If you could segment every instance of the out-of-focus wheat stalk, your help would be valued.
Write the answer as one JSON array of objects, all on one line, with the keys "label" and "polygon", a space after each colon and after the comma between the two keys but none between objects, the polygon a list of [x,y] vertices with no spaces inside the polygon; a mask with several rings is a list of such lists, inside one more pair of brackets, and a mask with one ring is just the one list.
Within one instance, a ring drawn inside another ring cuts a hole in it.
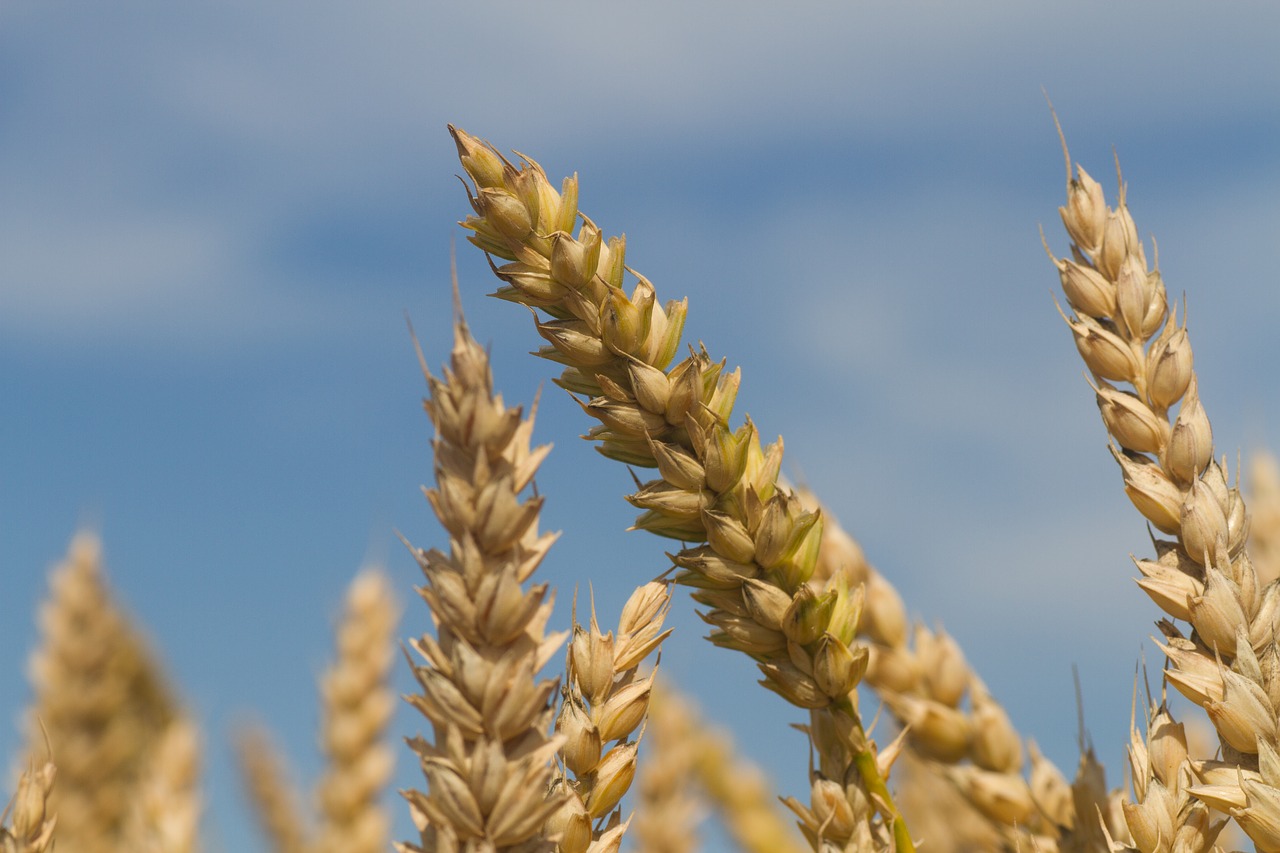
[{"label": "out-of-focus wheat stalk", "polygon": [[1277,710],[1280,706],[1280,660],[1276,645],[1276,625],[1280,607],[1280,586],[1263,584],[1247,553],[1248,517],[1239,489],[1228,484],[1225,460],[1216,463],[1209,419],[1200,401],[1187,329],[1169,303],[1160,270],[1149,266],[1121,184],[1116,209],[1108,208],[1100,185],[1067,157],[1067,205],[1059,209],[1071,242],[1071,258],[1053,258],[1072,314],[1064,316],[1092,378],[1096,397],[1129,498],[1150,524],[1173,540],[1155,540],[1157,558],[1137,561],[1141,588],[1171,617],[1189,622],[1193,630],[1188,638],[1167,619],[1160,623],[1169,662],[1166,679],[1207,713],[1219,733],[1223,760],[1191,764],[1203,785],[1189,785],[1181,769],[1134,782],[1138,801],[1124,810],[1135,847],[1144,852],[1166,849],[1173,832],[1186,850],[1209,850],[1218,832],[1205,803],[1230,813],[1262,851],[1280,850],[1280,760],[1277,756]]},{"label": "out-of-focus wheat stalk", "polygon": [[588,433],[605,456],[636,466],[658,469],[659,474],[627,499],[642,511],[634,526],[692,544],[672,558],[680,569],[676,581],[692,587],[717,644],[744,652],[757,661],[767,687],[810,714],[808,730],[817,758],[808,807],[790,799],[813,846],[853,850],[913,849],[911,839],[886,783],[893,752],[881,755],[862,727],[855,690],[866,668],[867,652],[854,641],[861,610],[861,591],[841,578],[823,590],[811,585],[821,534],[821,519],[778,482],[782,441],[763,449],[751,420],[735,430],[729,424],[740,378],[700,350],[668,370],[678,348],[687,306],[683,301],[659,306],[653,285],[641,275],[630,295],[623,290],[625,244],[621,238],[604,239],[602,231],[579,211],[577,178],[566,179],[558,192],[535,162],[525,156],[519,169],[477,138],[451,126],[463,167],[474,184],[467,189],[475,215],[464,222],[476,247],[508,263],[493,269],[504,284],[497,295],[545,312],[551,318],[535,325],[548,344],[538,354],[567,366],[556,382],[584,398],[583,411],[601,422]]},{"label": "out-of-focus wheat stalk", "polygon": [[61,853],[115,853],[126,840],[127,826],[142,776],[147,772],[156,748],[156,732],[163,732],[175,717],[173,699],[145,643],[109,595],[101,568],[101,547],[97,536],[83,531],[74,537],[64,562],[50,573],[50,597],[40,610],[41,645],[31,658],[30,669],[35,697],[28,728],[28,752],[33,767],[44,767],[48,750],[58,765],[57,782],[49,798],[50,810],[58,815],[58,848]]},{"label": "out-of-focus wheat stalk", "polygon": [[556,729],[565,739],[559,754],[568,773],[556,788],[566,794],[565,803],[549,825],[560,838],[559,849],[565,853],[617,851],[630,821],[623,821],[618,804],[628,790],[636,772],[639,743],[638,731],[646,719],[656,668],[640,678],[640,666],[671,632],[661,630],[670,602],[666,583],[654,581],[637,588],[624,605],[617,632],[601,633],[592,601],[589,626],[580,625],[575,614]]},{"label": "out-of-focus wheat stalk", "polygon": [[52,761],[46,760],[40,767],[30,766],[20,774],[16,790],[13,797],[0,816],[0,853],[45,853],[52,850],[56,824],[56,814],[51,810],[49,801],[57,771]]},{"label": "out-of-focus wheat stalk", "polygon": [[390,836],[390,816],[379,800],[394,769],[395,754],[386,742],[386,730],[398,703],[388,681],[395,656],[395,630],[400,611],[389,581],[379,568],[361,570],[348,589],[345,613],[337,629],[337,658],[321,681],[323,718],[321,724],[321,744],[327,760],[325,774],[317,789],[321,822],[317,845],[318,853],[373,853],[387,850]]},{"label": "out-of-focus wheat stalk", "polygon": [[242,727],[236,736],[236,748],[240,770],[249,801],[259,825],[267,837],[273,853],[309,853],[313,846],[312,831],[301,804],[297,788],[290,779],[282,759],[266,731],[260,725],[250,724]]},{"label": "out-of-focus wheat stalk", "polygon": [[553,760],[564,736],[549,737],[556,683],[536,676],[564,641],[564,635],[544,633],[553,604],[546,583],[523,588],[557,537],[537,532],[542,497],[521,498],[550,447],[530,448],[533,416],[523,420],[520,408],[508,408],[493,390],[488,358],[458,318],[451,362],[438,379],[421,363],[430,390],[424,406],[435,427],[435,486],[425,493],[450,540],[449,551],[412,549],[428,582],[418,590],[430,609],[437,636],[424,634],[410,643],[423,661],[412,666],[422,691],[406,698],[432,725],[432,736],[409,739],[426,777],[428,791],[404,791],[420,840],[397,845],[401,851],[546,851],[558,840],[544,835],[544,822],[563,804],[564,796],[551,793]]}]

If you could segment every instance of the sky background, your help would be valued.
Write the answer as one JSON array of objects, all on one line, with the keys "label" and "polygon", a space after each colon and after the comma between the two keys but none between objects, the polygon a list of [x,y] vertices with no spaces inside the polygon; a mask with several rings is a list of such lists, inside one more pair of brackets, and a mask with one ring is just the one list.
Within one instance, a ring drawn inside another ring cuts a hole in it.
[{"label": "sky background", "polygon": [[[1187,297],[1201,391],[1221,454],[1280,444],[1280,299],[1273,258],[1280,221],[1280,7],[1270,3],[841,2],[749,7],[739,3],[154,3],[71,4],[0,2],[0,516],[0,762],[14,756],[45,575],[81,524],[101,531],[111,584],[146,631],[206,734],[208,849],[264,850],[240,794],[227,742],[234,721],[251,715],[268,725],[305,786],[318,777],[316,679],[328,661],[344,588],[363,562],[384,561],[405,598],[401,636],[428,630],[426,607],[410,591],[421,575],[393,531],[426,548],[445,543],[418,488],[432,477],[423,385],[404,322],[409,313],[433,367],[449,353],[449,248],[456,242],[463,305],[477,338],[491,344],[498,385],[510,402],[544,392],[536,438],[556,445],[541,473],[545,529],[565,531],[540,573],[562,592],[553,624],[565,627],[572,588],[591,582],[603,618],[614,619],[631,588],[665,569],[664,541],[627,532],[629,475],[575,438],[589,426],[573,401],[549,383],[554,367],[524,354],[539,343],[524,309],[487,298],[495,280],[455,223],[469,213],[446,121],[540,160],[554,180],[578,172],[582,207],[608,234],[627,233],[629,261],[667,298],[690,297],[687,337],[744,370],[738,410],[787,443],[786,472],[809,482],[902,593],[912,616],[950,631],[1019,727],[1069,773],[1077,761],[1073,666],[1079,668],[1086,722],[1113,783],[1119,783],[1135,665],[1160,659],[1149,638],[1157,611],[1133,583],[1129,553],[1150,554],[1144,523],[1124,498],[1076,351],[1051,299],[1058,286],[1036,229],[1062,254],[1063,159],[1041,88],[1053,98],[1075,157],[1114,193],[1113,151],[1120,156],[1139,232],[1157,237],[1168,291]],[[681,591],[662,666],[774,776],[780,792],[803,796],[806,755],[796,713],[756,685],[752,665],[701,640],[706,629]],[[404,750],[396,786],[423,785]],[[407,707],[394,722],[397,736],[423,728]],[[411,833],[405,806],[394,799],[397,838]]]}]

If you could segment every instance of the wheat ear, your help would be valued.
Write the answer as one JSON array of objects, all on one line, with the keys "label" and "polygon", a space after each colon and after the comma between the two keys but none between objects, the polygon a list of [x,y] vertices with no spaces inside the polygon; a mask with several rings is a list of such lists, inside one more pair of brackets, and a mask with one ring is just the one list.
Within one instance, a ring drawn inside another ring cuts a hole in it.
[{"label": "wheat ear", "polygon": [[154,732],[163,730],[174,717],[174,703],[158,667],[140,636],[112,599],[101,569],[101,546],[97,536],[83,531],[73,538],[64,562],[50,573],[50,596],[40,609],[41,644],[30,660],[30,674],[35,692],[27,746],[32,766],[43,767],[48,750],[58,763],[58,782],[50,797],[50,807],[58,816],[59,848],[69,851],[115,851],[122,842],[140,778],[148,765],[154,748]]},{"label": "wheat ear", "polygon": [[556,729],[565,739],[559,754],[567,772],[556,789],[566,795],[565,802],[548,826],[560,837],[559,850],[566,853],[617,851],[628,826],[618,806],[636,774],[639,734],[647,715],[656,667],[642,678],[639,669],[646,658],[657,650],[671,630],[661,630],[670,602],[667,583],[654,581],[635,589],[622,610],[617,632],[601,633],[592,602],[589,627],[579,623],[575,612],[566,665],[566,675]]},{"label": "wheat ear", "polygon": [[812,780],[811,805],[798,812],[812,844],[861,850],[913,847],[886,783],[888,766],[864,732],[854,692],[866,668],[867,652],[854,641],[861,607],[859,591],[841,587],[818,592],[810,584],[821,535],[821,519],[778,482],[782,441],[765,449],[751,420],[735,430],[728,427],[740,378],[701,350],[668,370],[678,348],[688,302],[658,303],[653,285],[640,274],[630,295],[623,290],[625,244],[621,238],[604,239],[602,231],[578,210],[577,178],[566,179],[558,192],[537,163],[522,155],[519,169],[482,141],[450,126],[463,167],[472,181],[467,190],[475,215],[465,221],[471,243],[507,263],[493,268],[504,284],[497,295],[546,312],[551,319],[534,321],[548,344],[538,354],[567,366],[557,383],[587,399],[582,409],[601,423],[588,432],[602,454],[631,465],[658,469],[659,474],[627,499],[642,511],[634,527],[696,545],[676,553],[677,581],[694,588],[693,598],[710,609],[702,616],[712,627],[711,642],[749,654],[764,673],[763,685],[810,714],[808,732],[819,761]]},{"label": "wheat ear", "polygon": [[[1096,397],[1129,498],[1150,524],[1173,540],[1155,540],[1157,559],[1137,561],[1141,588],[1171,617],[1188,621],[1194,631],[1188,639],[1167,619],[1160,623],[1170,667],[1165,678],[1208,713],[1220,737],[1225,766],[1237,773],[1236,783],[1190,787],[1190,793],[1231,814],[1263,851],[1280,850],[1280,760],[1276,754],[1280,675],[1275,634],[1280,605],[1280,585],[1263,585],[1246,551],[1249,518],[1239,489],[1228,484],[1226,464],[1215,462],[1210,423],[1199,398],[1186,323],[1179,324],[1158,268],[1150,269],[1121,185],[1116,209],[1108,208],[1100,185],[1078,166],[1073,178],[1068,154],[1067,204],[1059,210],[1072,243],[1070,259],[1053,258],[1072,314],[1064,316],[1092,378]],[[1137,841],[1150,836],[1148,828],[1134,822],[1147,812],[1130,812],[1130,828]],[[1200,836],[1200,850],[1212,846],[1207,836]]]},{"label": "wheat ear", "polygon": [[320,853],[371,853],[387,850],[391,819],[379,800],[394,769],[395,754],[386,742],[386,730],[396,708],[396,697],[388,683],[395,654],[395,630],[400,611],[389,581],[381,569],[370,568],[360,571],[347,592],[345,612],[337,630],[337,658],[321,680],[323,717],[321,724],[321,745],[327,759],[326,772],[317,789],[321,823],[317,847]]},{"label": "wheat ear", "polygon": [[432,737],[413,737],[409,742],[424,771],[429,791],[403,791],[421,838],[398,846],[403,851],[551,850],[554,844],[544,836],[543,823],[562,805],[563,797],[549,793],[554,778],[551,763],[564,737],[549,738],[555,682],[536,677],[564,640],[564,635],[544,633],[553,604],[546,583],[523,588],[557,537],[536,530],[542,497],[521,498],[550,447],[529,448],[534,416],[522,420],[521,408],[508,408],[493,390],[488,358],[459,317],[456,322],[451,364],[438,379],[421,363],[430,390],[424,406],[435,427],[435,484],[425,495],[450,539],[449,551],[412,549],[428,582],[418,590],[431,611],[437,637],[425,634],[410,643],[424,662],[412,665],[422,692],[405,698],[432,723]]},{"label": "wheat ear", "polygon": [[268,839],[272,853],[310,853],[313,843],[310,825],[301,805],[298,790],[289,777],[283,760],[266,731],[260,725],[245,725],[236,734],[236,749],[241,776],[256,820]]},{"label": "wheat ear", "polygon": [[[46,760],[38,768],[33,765],[21,773],[13,798],[0,815],[0,853],[45,853],[52,850],[57,819],[50,806],[49,801],[57,770],[52,761]],[[11,816],[11,820],[6,826],[6,819]]]}]

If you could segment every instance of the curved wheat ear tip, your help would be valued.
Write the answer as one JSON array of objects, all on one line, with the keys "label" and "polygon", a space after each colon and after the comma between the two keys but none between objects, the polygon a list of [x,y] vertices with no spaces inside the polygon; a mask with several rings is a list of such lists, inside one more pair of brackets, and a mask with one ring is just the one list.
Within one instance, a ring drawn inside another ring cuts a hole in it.
[{"label": "curved wheat ear tip", "polygon": [[[818,594],[811,587],[822,529],[821,513],[809,511],[778,479],[783,452],[782,440],[764,447],[750,418],[736,429],[730,427],[741,376],[699,349],[674,366],[688,306],[687,300],[659,303],[653,283],[625,265],[625,240],[609,238],[578,207],[578,178],[567,178],[557,192],[537,163],[521,154],[519,169],[486,144],[451,125],[463,167],[471,178],[466,190],[474,214],[464,221],[469,241],[495,259],[494,272],[503,283],[496,295],[535,309],[535,329],[548,343],[536,354],[566,366],[557,383],[579,397],[584,412],[599,422],[588,434],[603,456],[635,466],[656,469],[658,474],[626,499],[641,511],[633,528],[693,544],[673,556],[677,583],[691,587],[712,629],[711,642],[752,656],[764,677],[760,683],[809,715],[808,733],[818,759],[810,794],[816,799],[799,811],[813,845],[912,851],[913,844],[884,777],[887,766],[862,727],[854,691],[866,671],[868,652],[854,637],[862,593],[844,580]],[[855,821],[825,820],[839,791]],[[630,293],[623,286],[628,275],[636,281]]]}]

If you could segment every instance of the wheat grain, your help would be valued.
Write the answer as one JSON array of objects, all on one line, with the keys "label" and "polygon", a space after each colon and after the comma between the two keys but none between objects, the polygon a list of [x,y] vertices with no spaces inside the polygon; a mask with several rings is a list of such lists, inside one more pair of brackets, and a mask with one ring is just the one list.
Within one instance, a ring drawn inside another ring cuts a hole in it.
[{"label": "wheat grain", "polygon": [[884,781],[889,768],[863,730],[854,692],[866,666],[867,652],[854,641],[861,605],[859,593],[842,586],[819,595],[808,584],[816,562],[822,521],[777,481],[782,455],[782,441],[763,449],[752,421],[735,430],[728,427],[740,378],[701,350],[668,370],[678,348],[687,302],[659,304],[652,284],[640,274],[631,295],[623,291],[625,243],[620,237],[607,240],[587,216],[573,237],[579,215],[577,178],[567,179],[557,193],[537,163],[524,156],[518,169],[476,138],[450,126],[462,164],[474,184],[467,189],[475,215],[465,221],[471,243],[508,263],[493,269],[504,284],[497,295],[544,311],[552,318],[535,324],[548,343],[538,354],[568,366],[557,381],[564,388],[587,397],[582,409],[601,423],[588,433],[606,457],[659,471],[627,500],[643,511],[634,527],[697,545],[678,552],[676,581],[694,588],[693,598],[710,609],[702,617],[713,626],[712,642],[751,655],[765,677],[761,683],[810,715],[808,732],[818,757],[809,807],[795,805],[814,847],[832,845],[849,850],[912,849],[911,839]]}]

